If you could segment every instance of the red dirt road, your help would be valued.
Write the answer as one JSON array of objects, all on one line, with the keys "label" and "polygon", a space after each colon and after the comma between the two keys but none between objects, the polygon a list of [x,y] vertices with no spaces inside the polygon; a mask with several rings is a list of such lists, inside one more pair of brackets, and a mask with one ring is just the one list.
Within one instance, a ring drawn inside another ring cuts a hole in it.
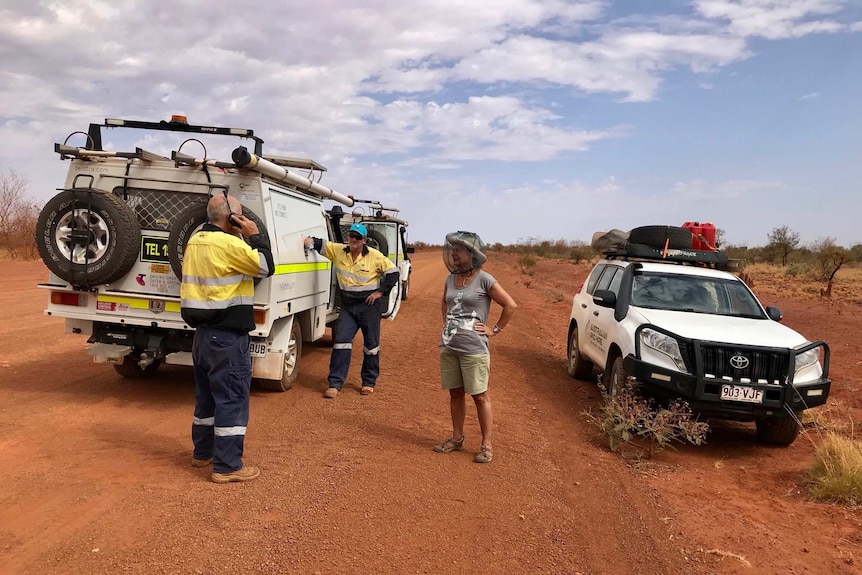
[{"label": "red dirt road", "polygon": [[[440,327],[439,299],[446,271],[437,252],[422,252],[415,255],[410,295],[395,322],[384,322],[379,386],[374,396],[359,396],[357,355],[345,391],[334,401],[323,400],[330,347],[328,339],[305,346],[299,382],[281,395],[253,389],[245,461],[263,467],[261,478],[247,484],[216,485],[208,481],[208,470],[192,469],[189,437],[194,387],[190,368],[166,366],[153,381],[124,381],[111,367],[92,363],[83,337],[63,334],[62,320],[42,316],[46,294],[34,286],[47,276],[42,262],[6,262],[0,300],[0,385],[2,428],[0,447],[0,573],[503,573],[682,574],[731,573],[862,574],[862,513],[805,500],[803,475],[812,463],[814,437],[804,436],[788,449],[767,448],[756,443],[752,425],[717,425],[705,447],[666,451],[649,463],[631,464],[608,450],[582,413],[600,403],[594,383],[569,380],[565,373],[565,336],[571,296],[588,269],[560,262],[539,262],[532,278],[519,272],[512,257],[493,253],[486,267],[520,304],[511,325],[492,343],[492,392],[495,414],[495,460],[486,466],[472,463],[480,438],[473,408],[468,411],[466,452],[440,455],[430,449],[450,432],[447,394],[439,388],[436,345]],[[830,409],[860,419],[862,371],[856,333],[860,308],[771,299],[760,293],[765,302],[782,306],[788,325],[832,344],[834,387]]]}]

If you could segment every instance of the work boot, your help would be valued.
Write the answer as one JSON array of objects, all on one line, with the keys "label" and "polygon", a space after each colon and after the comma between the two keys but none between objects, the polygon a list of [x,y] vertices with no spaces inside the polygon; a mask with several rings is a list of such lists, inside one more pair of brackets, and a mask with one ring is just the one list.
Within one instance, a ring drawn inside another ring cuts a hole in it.
[{"label": "work boot", "polygon": [[371,395],[374,391],[374,387],[370,386],[362,386],[360,392],[361,395]]},{"label": "work boot", "polygon": [[333,387],[329,387],[326,391],[325,390],[324,397],[328,399],[332,399],[337,397],[339,393],[338,389]]},{"label": "work boot", "polygon": [[212,464],[213,458],[211,457],[206,459],[197,459],[193,458],[191,463],[192,467],[198,468],[202,468]]},{"label": "work boot", "polygon": [[242,468],[226,473],[219,473],[213,472],[211,476],[211,481],[218,483],[240,482],[253,480],[260,475],[260,469],[253,466],[243,466]]}]

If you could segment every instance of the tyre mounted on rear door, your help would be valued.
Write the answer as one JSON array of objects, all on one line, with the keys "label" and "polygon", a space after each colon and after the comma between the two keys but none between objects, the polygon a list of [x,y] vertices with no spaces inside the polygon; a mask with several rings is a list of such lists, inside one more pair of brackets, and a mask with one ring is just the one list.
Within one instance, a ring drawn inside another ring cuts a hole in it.
[{"label": "tyre mounted on rear door", "polygon": [[126,274],[137,260],[140,242],[140,227],[133,211],[122,199],[110,193],[90,188],[76,188],[62,191],[47,202],[37,218],[37,245],[41,258],[51,272],[73,285],[89,288],[94,285],[110,283]]}]

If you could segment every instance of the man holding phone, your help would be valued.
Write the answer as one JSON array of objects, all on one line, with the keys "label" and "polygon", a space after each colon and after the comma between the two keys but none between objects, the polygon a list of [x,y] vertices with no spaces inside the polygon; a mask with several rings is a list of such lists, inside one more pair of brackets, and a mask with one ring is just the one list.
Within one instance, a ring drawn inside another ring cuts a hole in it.
[{"label": "man holding phone", "polygon": [[249,352],[249,332],[255,328],[253,313],[254,279],[271,276],[275,268],[268,235],[261,234],[255,222],[243,216],[240,201],[225,194],[212,196],[207,205],[207,223],[191,237],[184,251],[181,290],[181,315],[188,325],[195,328],[192,353],[193,357],[196,392],[192,437],[194,448],[192,467],[213,466],[211,480],[218,483],[254,480],[261,473],[258,468],[244,465],[242,459],[245,435],[249,417],[249,392],[251,377],[251,358]]}]

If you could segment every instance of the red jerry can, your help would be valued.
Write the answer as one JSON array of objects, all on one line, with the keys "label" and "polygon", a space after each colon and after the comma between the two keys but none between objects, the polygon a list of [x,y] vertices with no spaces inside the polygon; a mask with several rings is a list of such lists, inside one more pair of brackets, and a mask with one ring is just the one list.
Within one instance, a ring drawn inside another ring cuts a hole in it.
[{"label": "red jerry can", "polygon": [[716,245],[716,228],[712,223],[708,222],[703,223],[697,222],[685,222],[681,227],[687,229],[692,233],[693,237],[692,244],[692,248],[702,250],[715,251],[718,249]]}]

